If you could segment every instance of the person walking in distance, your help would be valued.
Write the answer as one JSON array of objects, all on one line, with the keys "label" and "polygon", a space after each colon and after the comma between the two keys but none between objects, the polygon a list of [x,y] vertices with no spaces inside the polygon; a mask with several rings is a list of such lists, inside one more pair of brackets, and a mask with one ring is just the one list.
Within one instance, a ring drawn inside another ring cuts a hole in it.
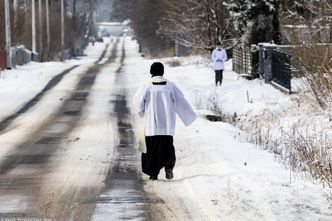
[{"label": "person walking in distance", "polygon": [[150,71],[151,75],[151,82],[144,85],[137,91],[134,97],[134,108],[139,115],[144,118],[144,135],[146,146],[146,150],[142,152],[141,160],[143,173],[149,175],[151,180],[157,180],[160,170],[164,167],[166,175],[166,179],[173,179],[173,170],[176,161],[175,150],[173,143],[173,137],[175,133],[176,113],[187,127],[195,121],[197,116],[193,109],[185,98],[183,94],[177,86],[163,77],[164,71],[163,63],[156,62],[151,65]]},{"label": "person walking in distance", "polygon": [[211,56],[215,72],[215,80],[216,86],[221,86],[223,78],[223,73],[225,62],[227,59],[227,55],[226,50],[222,48],[222,46],[220,42],[219,41],[216,45],[216,49],[214,49]]}]

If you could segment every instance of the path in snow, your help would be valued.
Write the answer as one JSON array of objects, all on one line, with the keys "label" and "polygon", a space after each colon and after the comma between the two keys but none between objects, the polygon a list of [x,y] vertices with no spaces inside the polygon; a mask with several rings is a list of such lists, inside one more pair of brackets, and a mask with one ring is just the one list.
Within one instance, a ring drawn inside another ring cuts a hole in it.
[{"label": "path in snow", "polygon": [[25,113],[39,102],[47,92],[56,86],[63,78],[66,75],[76,68],[78,67],[78,65],[74,65],[74,66],[67,69],[61,73],[52,78],[44,88],[34,97],[30,100],[24,105],[16,112],[5,118],[0,122],[0,134],[9,126],[11,122],[21,115]]},{"label": "path in snow", "polygon": [[[164,205],[165,203],[154,195],[147,196],[144,190],[144,183],[140,171],[140,163],[132,123],[132,117],[127,100],[127,86],[125,81],[127,73],[122,70],[126,52],[125,43],[128,39],[120,37],[113,45],[112,50],[105,49],[100,59],[77,79],[77,85],[64,100],[62,105],[40,126],[22,143],[12,147],[2,158],[0,162],[0,218],[51,218],[55,220],[121,220],[125,219],[144,220],[155,220],[163,216],[163,212],[159,209],[156,214],[153,204]],[[47,96],[41,96],[34,104],[37,109]],[[123,43],[121,59],[117,54],[119,42]],[[30,116],[31,112],[28,106],[22,117]],[[4,132],[1,137],[18,129],[10,125],[10,132]],[[111,51],[108,59],[103,58],[107,53]],[[53,93],[52,89],[46,93]],[[33,116],[30,120],[35,120]]]},{"label": "path in snow", "polygon": [[118,88],[113,95],[114,100],[110,101],[114,104],[113,117],[114,121],[117,122],[118,136],[119,134],[118,144],[114,151],[111,166],[106,179],[106,185],[104,190],[98,200],[96,210],[92,220],[98,220],[102,221],[107,220],[151,220],[151,214],[149,214],[148,208],[149,203],[146,195],[143,189],[143,181],[138,170],[140,167],[139,157],[137,151],[134,133],[131,121],[131,114],[127,103],[125,83],[123,77],[122,67],[125,57],[125,42],[124,40],[122,50],[121,65],[116,72],[115,84]]},{"label": "path in snow", "polygon": [[[0,163],[0,187],[1,202],[5,199],[10,199],[7,203],[9,210],[0,210],[1,217],[51,217],[57,220],[63,220],[69,217],[75,217],[76,220],[84,220],[91,215],[95,205],[94,201],[90,202],[86,201],[80,203],[80,199],[84,197],[90,197],[98,195],[99,191],[93,188],[79,189],[74,189],[72,194],[68,194],[65,199],[62,200],[60,205],[56,205],[52,200],[53,194],[48,195],[41,191],[42,185],[44,180],[52,171],[54,167],[52,163],[56,158],[58,153],[63,151],[62,145],[65,143],[78,141],[68,139],[68,135],[73,129],[79,125],[82,115],[82,111],[86,104],[92,87],[100,70],[107,64],[114,62],[116,55],[118,40],[113,45],[110,57],[107,63],[98,63],[103,59],[106,54],[107,48],[93,67],[89,68],[79,81],[75,89],[68,99],[64,100],[63,104],[52,118],[47,121],[32,137],[14,148],[10,152]],[[22,205],[18,204],[12,200],[16,199]],[[3,204],[0,204],[0,208],[3,208]],[[61,180],[64,184],[67,181]],[[61,186],[63,184],[57,183]]]}]

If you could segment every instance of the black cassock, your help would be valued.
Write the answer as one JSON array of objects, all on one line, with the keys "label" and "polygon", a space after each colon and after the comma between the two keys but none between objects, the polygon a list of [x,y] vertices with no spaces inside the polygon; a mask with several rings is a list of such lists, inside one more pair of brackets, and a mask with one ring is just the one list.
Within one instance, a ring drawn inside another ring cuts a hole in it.
[{"label": "black cassock", "polygon": [[146,136],[145,139],[146,143],[147,151],[146,153],[142,153],[141,162],[142,160],[142,171],[148,175],[157,177],[160,170],[164,167],[166,169],[173,170],[176,160],[175,153],[175,149],[173,145],[173,136],[163,135],[158,135],[154,136]]}]

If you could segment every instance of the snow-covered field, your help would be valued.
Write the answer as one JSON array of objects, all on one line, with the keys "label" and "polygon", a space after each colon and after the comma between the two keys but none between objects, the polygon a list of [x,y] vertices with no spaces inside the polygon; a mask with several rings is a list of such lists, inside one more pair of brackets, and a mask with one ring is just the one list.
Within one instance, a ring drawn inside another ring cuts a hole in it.
[{"label": "snow-covered field", "polygon": [[[176,67],[165,66],[165,77],[178,85],[201,117],[192,125],[186,128],[179,120],[176,135],[174,139],[177,159],[173,180],[166,180],[162,171],[158,181],[151,181],[142,173],[147,194],[161,199],[164,203],[155,203],[151,208],[168,220],[218,220],[235,221],[250,220],[257,221],[292,220],[325,221],[332,220],[332,202],[328,190],[310,180],[295,179],[290,170],[276,160],[272,154],[248,142],[246,133],[228,123],[220,122],[211,122],[205,119],[204,114],[211,113],[214,107],[218,107],[227,115],[236,115],[248,125],[251,119],[262,116],[267,112],[271,113],[276,112],[281,113],[296,106],[297,100],[258,80],[248,81],[238,77],[231,69],[231,62],[227,63],[222,87],[214,87],[214,73],[211,67],[198,56],[188,58],[178,58],[183,65]],[[32,133],[32,128],[37,127],[44,119],[48,118],[61,103],[61,99],[67,96],[83,70],[87,69],[98,57],[104,48],[104,44],[96,44],[94,48],[90,45],[86,52],[88,56],[83,59],[64,62],[34,63],[9,71],[1,72],[0,85],[0,120],[12,113],[42,89],[51,78],[65,69],[77,64],[83,64],[64,78],[42,101],[37,108],[33,108],[27,116],[20,116],[10,127],[14,129],[0,136],[0,157],[14,145]],[[59,159],[59,166],[50,178],[50,182],[65,177],[64,174],[75,175],[66,177],[70,185],[84,185],[82,182],[94,185],[93,179],[85,174],[91,174],[90,161],[99,161],[98,170],[106,170],[105,162],[112,157],[106,154],[112,150],[113,137],[107,137],[112,123],[107,120],[108,100],[104,98],[110,94],[106,87],[112,87],[113,77],[109,76],[106,71],[101,73],[93,88],[90,104],[86,110],[88,114],[82,121],[82,127],[72,132],[69,139],[74,139],[92,133],[98,134],[96,140],[79,139],[80,146],[90,147],[82,150],[73,144],[66,152],[63,159]],[[143,59],[137,52],[137,43],[126,38],[126,58],[122,73],[125,77],[129,103],[138,87],[149,80],[149,67],[155,60]],[[101,147],[102,153],[96,148],[101,145],[109,146],[109,150]],[[94,124],[99,124],[100,131],[93,131]],[[166,64],[174,58],[160,60]],[[109,67],[108,72],[114,72],[115,68]],[[101,183],[101,177],[97,177],[97,182]],[[46,194],[49,189],[42,189]]]}]

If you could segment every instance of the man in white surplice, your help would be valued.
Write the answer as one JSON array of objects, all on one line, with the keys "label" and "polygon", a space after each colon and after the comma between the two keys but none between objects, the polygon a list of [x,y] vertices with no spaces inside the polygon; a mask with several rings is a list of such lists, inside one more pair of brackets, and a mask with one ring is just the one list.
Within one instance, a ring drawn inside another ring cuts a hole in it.
[{"label": "man in white surplice", "polygon": [[136,93],[134,99],[134,108],[140,116],[144,118],[144,127],[145,133],[146,151],[142,151],[142,170],[145,174],[149,175],[151,180],[157,180],[159,172],[164,166],[167,179],[173,179],[173,169],[175,165],[175,150],[173,144],[173,137],[175,133],[176,115],[177,114],[186,126],[187,126],[194,122],[197,116],[193,109],[185,98],[183,94],[177,86],[163,77],[164,72],[164,68],[163,64],[159,62],[155,62],[151,66],[150,72],[152,76],[151,81],[140,88]]},{"label": "man in white surplice", "polygon": [[221,86],[223,78],[223,72],[225,63],[227,59],[227,55],[226,50],[222,48],[222,45],[219,41],[216,45],[216,49],[213,50],[211,57],[213,62],[213,66],[215,71],[215,80],[216,86]]}]

